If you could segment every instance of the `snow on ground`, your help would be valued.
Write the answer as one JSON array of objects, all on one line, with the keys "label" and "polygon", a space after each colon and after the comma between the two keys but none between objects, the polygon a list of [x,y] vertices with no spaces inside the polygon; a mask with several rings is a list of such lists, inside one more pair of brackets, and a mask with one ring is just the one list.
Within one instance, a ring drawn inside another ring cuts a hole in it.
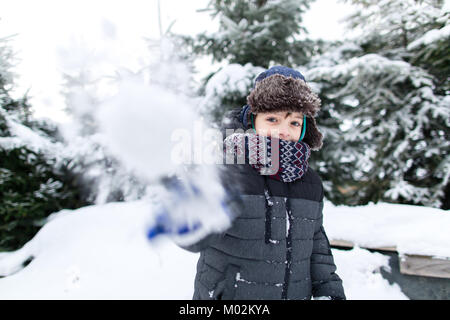
[{"label": "snow on ground", "polygon": [[390,285],[386,279],[384,279],[379,271],[382,269],[390,271],[389,264],[389,257],[376,252],[372,253],[358,247],[356,247],[350,251],[332,249],[333,255],[337,269],[337,274],[342,278],[345,293],[348,300],[401,300],[408,299],[401,291],[400,287],[396,284]]},{"label": "snow on ground", "polygon": [[[152,221],[153,203],[144,201],[113,203],[86,207],[75,210],[63,210],[53,215],[36,236],[21,249],[14,252],[0,253],[0,275],[6,277],[0,279],[0,299],[187,299],[191,299],[198,255],[185,251],[166,238],[150,243],[145,236],[146,229]],[[338,273],[343,280],[344,286],[348,299],[408,299],[396,284],[390,285],[379,273],[380,268],[388,268],[388,257],[359,248],[348,251],[333,250]],[[35,257],[25,268],[20,267],[29,257]],[[332,216],[332,212],[328,210],[328,214]]]},{"label": "snow on ground", "polygon": [[195,271],[196,255],[180,249],[170,242],[164,241],[151,245],[146,239],[145,228],[151,220],[151,204],[140,201],[127,203],[111,203],[103,205],[86,207],[76,210],[64,210],[55,215],[39,232],[36,236],[21,249],[13,253],[4,253],[0,255],[0,274],[4,275],[16,269],[21,262],[31,256],[36,257],[29,265],[13,275],[0,279],[0,299],[191,299]]},{"label": "snow on ground", "polygon": [[448,231],[450,227],[450,216],[447,211],[440,209],[410,205],[382,203],[354,207],[342,206],[335,206],[327,200],[324,206],[324,225],[329,239],[350,241],[362,247],[384,247],[395,246],[400,254],[412,254],[433,256],[450,259],[450,235]]}]

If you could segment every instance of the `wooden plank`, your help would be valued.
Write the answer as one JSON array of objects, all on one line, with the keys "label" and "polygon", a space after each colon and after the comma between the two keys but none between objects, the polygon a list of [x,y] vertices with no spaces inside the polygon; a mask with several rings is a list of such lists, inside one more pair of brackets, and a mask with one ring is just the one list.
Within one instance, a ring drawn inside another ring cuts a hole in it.
[{"label": "wooden plank", "polygon": [[369,249],[382,251],[397,252],[397,250],[395,246],[389,246],[385,247],[368,247],[365,249]]},{"label": "wooden plank", "polygon": [[[440,259],[422,255],[410,255],[406,254],[399,257],[399,267],[400,273],[404,274],[429,277],[446,278],[450,279],[450,259]],[[353,248],[355,243],[345,240],[335,239],[337,240],[330,240],[330,244],[332,247]],[[361,246],[361,248],[382,251],[397,252],[396,246],[379,247]]]},{"label": "wooden plank", "polygon": [[[354,243],[350,241],[344,240],[330,240],[330,245],[333,246],[349,248],[353,248],[354,247]],[[365,246],[361,246],[361,248],[375,250],[384,251],[397,252],[397,250],[395,246],[379,247]]]},{"label": "wooden plank", "polygon": [[354,247],[354,244],[352,242],[344,240],[330,240],[330,245],[333,246],[341,247],[352,248]]},{"label": "wooden plank", "polygon": [[410,255],[406,254],[399,257],[400,267],[400,272],[404,274],[442,278],[446,278],[450,279],[450,260],[444,259],[434,259],[430,256],[416,255]]}]

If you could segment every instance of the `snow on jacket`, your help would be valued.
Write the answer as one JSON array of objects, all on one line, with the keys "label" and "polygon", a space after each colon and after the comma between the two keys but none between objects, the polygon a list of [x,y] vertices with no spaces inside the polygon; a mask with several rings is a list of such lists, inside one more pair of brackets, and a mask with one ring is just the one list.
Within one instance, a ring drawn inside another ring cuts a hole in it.
[{"label": "snow on jacket", "polygon": [[[345,299],[342,282],[337,273],[329,243],[323,225],[323,202],[324,194],[321,179],[313,169],[309,168],[301,179],[288,183],[269,178],[260,174],[248,164],[225,165],[224,185],[235,194],[238,187],[240,200],[231,205],[237,216],[228,230],[221,234],[211,234],[197,243],[183,248],[193,252],[201,252],[197,267],[193,299],[251,300],[256,299],[308,299],[327,296],[333,299]],[[239,119],[239,108],[229,112],[226,128],[244,129]]]}]

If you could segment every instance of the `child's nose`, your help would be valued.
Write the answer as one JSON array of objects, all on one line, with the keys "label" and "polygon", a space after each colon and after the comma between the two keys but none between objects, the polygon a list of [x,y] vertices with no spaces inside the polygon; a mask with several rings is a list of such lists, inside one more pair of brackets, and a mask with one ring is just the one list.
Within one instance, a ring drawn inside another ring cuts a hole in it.
[{"label": "child's nose", "polygon": [[279,137],[284,140],[289,140],[290,136],[289,129],[287,126],[288,125],[280,125],[279,130]]}]

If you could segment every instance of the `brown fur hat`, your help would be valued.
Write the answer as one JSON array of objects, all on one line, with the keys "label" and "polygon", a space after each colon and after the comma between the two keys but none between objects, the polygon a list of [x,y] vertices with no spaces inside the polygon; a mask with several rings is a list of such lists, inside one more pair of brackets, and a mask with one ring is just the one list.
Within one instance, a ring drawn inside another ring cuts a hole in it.
[{"label": "brown fur hat", "polygon": [[[322,141],[323,135],[318,129],[315,119],[320,108],[320,99],[311,89],[307,84],[303,77],[299,72],[285,67],[281,67],[292,71],[292,75],[280,72],[275,68],[276,72],[265,77],[258,76],[254,88],[247,97],[247,102],[250,107],[250,111],[255,114],[260,113],[279,111],[283,111],[300,112],[307,116],[305,137],[301,140],[306,143],[314,150],[319,150],[322,146]],[[264,73],[267,74],[271,70],[272,68]]]}]

